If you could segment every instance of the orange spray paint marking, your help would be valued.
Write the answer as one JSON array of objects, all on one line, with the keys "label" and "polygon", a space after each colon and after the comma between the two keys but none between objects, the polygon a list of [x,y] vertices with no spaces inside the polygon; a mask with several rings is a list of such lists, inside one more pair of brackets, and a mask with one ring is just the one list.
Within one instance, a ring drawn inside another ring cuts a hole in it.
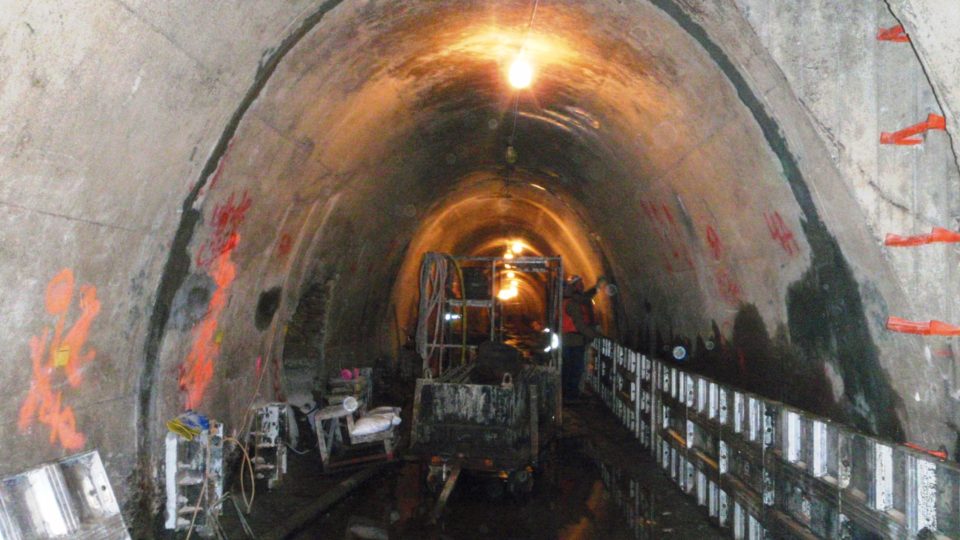
[{"label": "orange spray paint marking", "polygon": [[18,427],[22,432],[32,426],[35,419],[50,428],[50,444],[59,443],[63,448],[73,450],[82,448],[85,443],[85,436],[77,430],[75,415],[72,407],[62,405],[62,382],[53,381],[59,369],[63,369],[66,382],[70,387],[78,387],[82,381],[82,368],[96,357],[96,350],[85,348],[92,322],[98,315],[101,307],[96,295],[96,288],[87,284],[80,286],[79,306],[81,313],[76,322],[65,333],[66,319],[73,299],[75,279],[71,270],[64,268],[48,284],[45,297],[46,311],[57,318],[51,339],[49,327],[44,327],[39,336],[32,336],[29,343],[33,374],[30,391],[19,412]]},{"label": "orange spray paint marking", "polygon": [[229,290],[236,276],[236,267],[230,258],[233,249],[239,241],[239,234],[233,233],[228,244],[232,247],[216,256],[209,270],[217,288],[213,293],[204,317],[193,330],[193,345],[180,369],[179,384],[181,391],[185,392],[185,408],[190,409],[197,408],[202,401],[205,391],[213,377],[215,363],[220,354],[221,344],[217,337],[219,318],[227,304]]},{"label": "orange spray paint marking", "polygon": [[945,116],[930,113],[925,121],[903,129],[893,133],[885,132],[881,133],[880,140],[880,144],[907,145],[918,145],[923,143],[923,138],[919,136],[930,130],[946,130]]},{"label": "orange spray paint marking", "polygon": [[910,42],[909,38],[905,31],[903,25],[896,25],[889,28],[879,30],[876,39],[879,41],[902,42]]},{"label": "orange spray paint marking", "polygon": [[892,316],[888,317],[886,325],[887,329],[895,332],[922,335],[955,336],[960,336],[960,326],[955,326],[941,321],[933,320],[925,322],[912,321]]},{"label": "orange spray paint marking", "polygon": [[888,234],[885,239],[885,245],[895,247],[917,246],[934,243],[955,243],[960,242],[960,233],[940,227],[934,227],[929,234],[909,236],[903,236],[892,234]]},{"label": "orange spray paint marking", "polygon": [[775,211],[771,214],[763,213],[771,238],[778,242],[784,251],[790,256],[794,256],[798,255],[800,251],[799,246],[791,229],[787,225],[779,213]]}]

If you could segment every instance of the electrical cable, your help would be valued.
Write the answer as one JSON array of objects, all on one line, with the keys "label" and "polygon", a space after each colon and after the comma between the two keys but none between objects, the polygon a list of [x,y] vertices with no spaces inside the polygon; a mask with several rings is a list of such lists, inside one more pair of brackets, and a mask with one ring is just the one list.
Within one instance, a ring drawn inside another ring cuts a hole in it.
[{"label": "electrical cable", "polygon": [[[534,4],[528,21],[517,57],[518,58],[522,57],[528,44],[530,34],[539,5],[539,0],[534,0]],[[519,113],[519,109],[520,93],[515,91],[513,109],[513,124],[508,143],[511,147],[516,144],[516,135]],[[505,180],[509,180],[509,171],[508,176]]]},{"label": "electrical cable", "polygon": [[[248,515],[251,512],[256,493],[255,475],[253,463],[245,446],[237,439],[233,437],[223,437],[224,443],[229,442],[234,442],[243,454],[244,459],[241,465],[240,477],[241,493]],[[248,501],[245,487],[243,471],[244,465],[248,469],[251,485],[251,493]]]}]

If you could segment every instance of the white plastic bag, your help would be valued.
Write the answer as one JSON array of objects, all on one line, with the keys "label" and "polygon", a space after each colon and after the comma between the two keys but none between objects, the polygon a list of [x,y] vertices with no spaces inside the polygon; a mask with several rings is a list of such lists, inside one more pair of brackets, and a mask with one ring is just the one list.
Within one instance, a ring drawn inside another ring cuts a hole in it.
[{"label": "white plastic bag", "polygon": [[372,434],[388,430],[393,426],[393,416],[384,414],[370,415],[369,414],[355,421],[351,434],[356,436]]}]

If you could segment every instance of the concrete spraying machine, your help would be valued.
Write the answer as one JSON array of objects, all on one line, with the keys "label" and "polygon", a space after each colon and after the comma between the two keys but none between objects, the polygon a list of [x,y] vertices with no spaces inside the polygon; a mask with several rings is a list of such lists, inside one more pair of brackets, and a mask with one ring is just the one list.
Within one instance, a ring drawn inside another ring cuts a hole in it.
[{"label": "concrete spraying machine", "polygon": [[417,379],[413,415],[411,449],[426,464],[427,484],[439,494],[432,518],[437,519],[462,471],[497,482],[513,493],[522,494],[532,489],[533,475],[543,454],[559,435],[562,410],[561,383],[561,320],[564,271],[560,257],[525,257],[508,251],[503,257],[463,257],[427,252],[421,266],[419,314],[416,341],[422,361],[422,377]]}]

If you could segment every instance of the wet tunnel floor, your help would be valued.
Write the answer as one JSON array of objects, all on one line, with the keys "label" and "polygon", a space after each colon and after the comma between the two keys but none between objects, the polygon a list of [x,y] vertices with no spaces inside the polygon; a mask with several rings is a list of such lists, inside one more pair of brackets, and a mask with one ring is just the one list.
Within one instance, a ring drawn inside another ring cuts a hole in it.
[{"label": "wet tunnel floor", "polygon": [[[697,507],[658,469],[652,457],[640,448],[635,439],[594,399],[565,409],[564,436],[535,476],[533,492],[525,497],[503,493],[498,482],[462,475],[438,524],[430,526],[426,521],[435,499],[422,484],[424,476],[418,463],[402,461],[366,483],[291,537],[299,539],[350,538],[399,539],[554,539],[723,538],[722,532],[708,522],[705,511]],[[312,453],[291,460],[291,473],[281,489],[258,496],[253,514],[247,518],[258,537],[282,526],[283,520],[344,478],[319,476]],[[225,515],[229,538],[245,538],[237,524],[232,507]]]}]

